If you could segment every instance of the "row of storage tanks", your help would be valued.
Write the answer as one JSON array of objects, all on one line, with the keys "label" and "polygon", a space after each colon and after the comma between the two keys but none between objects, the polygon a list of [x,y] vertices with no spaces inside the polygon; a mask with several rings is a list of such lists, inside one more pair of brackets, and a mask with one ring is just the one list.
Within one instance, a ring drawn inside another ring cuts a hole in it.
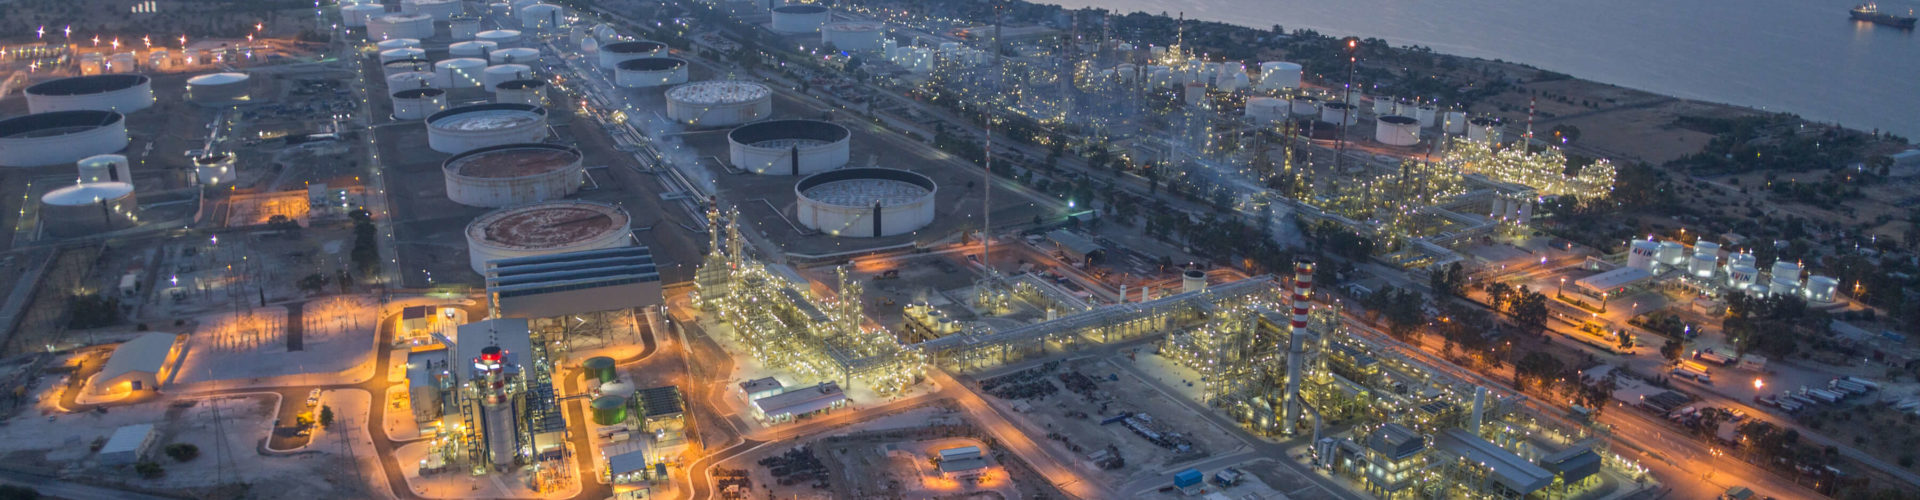
[{"label": "row of storage tanks", "polygon": [[[386,7],[377,3],[352,3],[341,7],[342,22],[347,27],[365,27],[369,40],[383,40],[405,38],[423,39],[435,37],[436,22],[447,23],[449,36],[456,40],[469,39],[478,33],[481,25],[479,16],[466,13],[462,0],[407,0],[400,3],[400,12],[389,12]],[[497,3],[489,6],[490,11],[513,16],[520,21],[520,28],[530,30],[550,30],[566,24],[564,8],[557,5],[524,0],[511,3]]]},{"label": "row of storage tanks", "polygon": [[[1712,242],[1697,242],[1689,253],[1686,246],[1676,241],[1636,240],[1630,243],[1627,266],[1654,273],[1656,264],[1685,270],[1688,276],[1722,286],[1727,290],[1766,295],[1798,295],[1811,302],[1832,303],[1839,283],[1834,277],[1815,275],[1802,279],[1803,269],[1799,264],[1783,259],[1775,261],[1765,275],[1764,283],[1754,254],[1735,252],[1729,254],[1724,265],[1720,264],[1720,245]],[[1723,275],[1725,280],[1714,281],[1716,274]]]}]

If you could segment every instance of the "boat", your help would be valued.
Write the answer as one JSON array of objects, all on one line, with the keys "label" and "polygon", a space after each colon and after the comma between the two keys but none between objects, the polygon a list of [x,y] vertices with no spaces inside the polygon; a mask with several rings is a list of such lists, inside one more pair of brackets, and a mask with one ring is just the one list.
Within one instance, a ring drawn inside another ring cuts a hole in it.
[{"label": "boat", "polygon": [[1854,7],[1850,12],[1851,18],[1857,21],[1864,21],[1904,29],[1914,29],[1916,24],[1916,18],[1910,10],[1908,15],[1903,16],[1879,11],[1875,2],[1869,2]]}]

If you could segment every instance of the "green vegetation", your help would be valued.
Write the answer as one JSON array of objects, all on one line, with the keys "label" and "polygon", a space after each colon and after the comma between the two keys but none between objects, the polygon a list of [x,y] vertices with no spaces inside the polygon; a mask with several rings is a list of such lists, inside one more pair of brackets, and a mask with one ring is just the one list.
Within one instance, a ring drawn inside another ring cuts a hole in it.
[{"label": "green vegetation", "polygon": [[164,449],[164,454],[178,462],[187,462],[193,460],[198,457],[199,451],[196,445],[188,443],[175,443],[167,445]]}]

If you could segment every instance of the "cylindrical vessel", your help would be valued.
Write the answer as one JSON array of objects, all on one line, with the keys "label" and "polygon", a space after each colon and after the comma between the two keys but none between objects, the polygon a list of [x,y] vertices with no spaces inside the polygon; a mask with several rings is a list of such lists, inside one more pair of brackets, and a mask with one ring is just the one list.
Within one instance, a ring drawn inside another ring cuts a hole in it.
[{"label": "cylindrical vessel", "polygon": [[1770,276],[1775,280],[1786,280],[1795,283],[1800,282],[1802,267],[1796,263],[1783,259],[1775,261],[1772,265],[1770,271]]},{"label": "cylindrical vessel", "polygon": [[115,182],[124,182],[131,183],[130,163],[125,156],[116,154],[102,154],[81,159],[77,164],[78,176],[78,183]]},{"label": "cylindrical vessel", "polygon": [[525,64],[531,66],[537,66],[541,59],[541,53],[538,49],[528,48],[502,48],[489,53],[488,59],[491,64],[506,64],[510,63]]},{"label": "cylindrical vessel", "polygon": [[546,94],[547,84],[545,80],[537,79],[524,79],[501,82],[493,87],[496,103],[511,104],[523,104],[539,106],[547,105]]},{"label": "cylindrical vessel", "polygon": [[495,103],[459,107],[431,115],[427,118],[429,147],[436,151],[453,154],[461,153],[485,147],[509,144],[538,142],[546,137],[546,109],[540,106]]},{"label": "cylindrical vessel", "polygon": [[687,83],[687,60],[669,57],[648,57],[622,61],[616,65],[614,84],[626,88],[646,88]]},{"label": "cylindrical vessel", "polygon": [[1814,275],[1808,278],[1805,293],[1806,300],[1818,303],[1835,303],[1838,280],[1831,277],[1820,275]]},{"label": "cylindrical vessel", "polygon": [[450,200],[464,205],[480,207],[505,207],[565,198],[577,192],[585,180],[580,151],[569,146],[538,143],[503,145],[477,149],[452,156],[442,164],[447,196]]},{"label": "cylindrical vessel", "polygon": [[1713,257],[1717,260],[1721,246],[1717,243],[1706,241],[1697,241],[1693,248],[1695,255],[1709,255]]},{"label": "cylindrical vessel", "polygon": [[1195,269],[1188,269],[1182,273],[1182,293],[1188,293],[1202,291],[1207,288],[1207,277],[1205,272]]},{"label": "cylindrical vessel", "polygon": [[1320,113],[1320,103],[1319,99],[1309,96],[1300,96],[1292,99],[1291,104],[1292,114],[1295,116],[1313,116]]},{"label": "cylindrical vessel", "polygon": [[195,76],[186,81],[186,90],[189,101],[203,105],[224,105],[250,100],[251,78],[245,73],[227,72]]},{"label": "cylindrical vessel", "polygon": [[630,217],[622,208],[602,203],[577,200],[557,200],[500,209],[481,216],[468,225],[465,231],[469,250],[470,264],[475,272],[484,274],[486,263],[493,260],[630,246],[631,242]]},{"label": "cylindrical vessel", "polygon": [[1263,90],[1277,90],[1289,88],[1300,88],[1301,84],[1302,67],[1298,63],[1274,61],[1275,62],[1264,62],[1260,64],[1261,77],[1258,87]]},{"label": "cylindrical vessel", "polygon": [[15,167],[30,167],[71,164],[91,156],[116,152],[126,147],[129,141],[124,115],[114,111],[75,110],[30,114],[0,120],[0,166]]},{"label": "cylindrical vessel", "polygon": [[1444,127],[1445,133],[1453,135],[1464,135],[1467,131],[1467,113],[1459,111],[1450,111],[1445,114]]},{"label": "cylindrical vessel", "polygon": [[420,40],[412,38],[394,38],[377,41],[375,44],[377,50],[387,50],[407,48],[422,48]]},{"label": "cylindrical vessel", "polygon": [[[483,41],[474,40],[470,41],[459,42],[449,45],[449,55],[456,58],[487,58],[490,53],[498,48],[498,44],[490,41]],[[383,60],[386,58],[383,52]]]},{"label": "cylindrical vessel", "polygon": [[1800,283],[1797,278],[1788,279],[1779,276],[1775,276],[1769,281],[1768,286],[1770,294],[1775,295],[1799,295],[1800,291]]},{"label": "cylindrical vessel", "polygon": [[1651,272],[1659,246],[1657,242],[1646,240],[1633,240],[1630,244],[1630,250],[1626,266]]},{"label": "cylindrical vessel", "polygon": [[1686,256],[1686,250],[1685,246],[1678,242],[1669,240],[1670,241],[1661,241],[1658,246],[1655,260],[1662,264],[1670,266],[1677,266],[1685,264]]},{"label": "cylindrical vessel", "polygon": [[132,227],[137,221],[137,202],[132,184],[124,182],[104,182],[73,185],[56,189],[41,196],[40,226],[50,234],[63,237],[83,236]]},{"label": "cylindrical vessel", "polygon": [[1254,124],[1268,124],[1282,121],[1287,119],[1290,105],[1287,101],[1279,98],[1258,96],[1248,98],[1244,113]]},{"label": "cylindrical vessel", "polygon": [[585,372],[585,376],[594,382],[603,384],[617,381],[616,362],[613,358],[604,356],[597,356],[587,359],[582,363],[582,367]]},{"label": "cylindrical vessel", "polygon": [[1757,259],[1752,253],[1735,253],[1729,256],[1728,263],[1729,267],[1736,266],[1757,267]]},{"label": "cylindrical vessel", "polygon": [[1383,116],[1395,114],[1396,107],[1393,99],[1385,96],[1375,96],[1373,99],[1373,111],[1376,115]]},{"label": "cylindrical vessel", "polygon": [[394,91],[427,88],[431,87],[437,77],[432,72],[404,72],[391,75],[386,78],[387,89]]},{"label": "cylindrical vessel", "polygon": [[1320,116],[1321,120],[1339,125],[1340,124],[1351,125],[1357,122],[1357,116],[1352,105],[1342,102],[1327,102],[1321,106],[1321,112]]},{"label": "cylindrical vessel", "polygon": [[1414,118],[1396,115],[1380,116],[1376,121],[1375,139],[1380,143],[1393,146],[1413,146],[1419,142],[1419,122]]},{"label": "cylindrical vessel", "polygon": [[382,64],[384,76],[390,77],[394,75],[402,73],[421,72],[432,73],[434,68],[432,62],[423,58],[390,61]]},{"label": "cylindrical vessel", "polygon": [[230,153],[213,152],[193,159],[196,181],[201,184],[210,186],[222,184],[230,184],[237,180],[237,157]]},{"label": "cylindrical vessel", "polygon": [[837,22],[822,26],[822,44],[831,44],[839,50],[850,52],[880,51],[884,34],[884,24],[869,22]]},{"label": "cylindrical vessel", "polygon": [[425,59],[426,53],[424,50],[416,48],[398,48],[381,51],[378,56],[379,60],[382,64],[398,60],[409,59]]},{"label": "cylindrical vessel", "polygon": [[375,4],[356,4],[342,7],[341,12],[343,24],[348,27],[365,27],[371,18],[376,16],[385,15],[386,11],[383,6]]},{"label": "cylindrical vessel", "polygon": [[1470,140],[1485,142],[1496,142],[1500,140],[1500,134],[1497,122],[1490,118],[1482,117],[1477,117],[1468,120],[1466,135]]},{"label": "cylindrical vessel", "polygon": [[590,404],[592,412],[592,420],[595,425],[608,426],[619,424],[625,421],[627,416],[627,403],[626,398],[618,396],[603,396],[592,400]]},{"label": "cylindrical vessel", "polygon": [[428,15],[435,21],[449,21],[464,11],[463,2],[459,0],[402,0],[401,5],[402,12]]},{"label": "cylindrical vessel", "polygon": [[490,92],[494,91],[496,85],[509,81],[516,80],[529,79],[534,77],[532,68],[522,64],[501,64],[487,67],[484,71],[482,77],[482,84],[485,89]]},{"label": "cylindrical vessel", "polygon": [[797,4],[777,7],[773,8],[771,14],[771,29],[776,32],[787,33],[805,33],[816,32],[827,22],[831,15],[830,11],[826,6],[811,4]]},{"label": "cylindrical vessel", "polygon": [[475,58],[457,58],[435,62],[436,86],[444,88],[457,88],[476,87],[481,85],[481,75],[487,66],[486,60]]},{"label": "cylindrical vessel", "polygon": [[565,24],[564,9],[558,5],[539,3],[520,9],[521,29],[532,30],[550,30],[559,28]]},{"label": "cylindrical vessel", "polygon": [[1688,269],[1689,274],[1697,278],[1708,278],[1712,277],[1716,268],[1718,263],[1718,259],[1712,255],[1704,254],[1695,254],[1690,259]]},{"label": "cylindrical vessel", "polygon": [[64,78],[42,82],[24,88],[29,113],[40,113],[75,110],[116,111],[125,114],[145,109],[154,103],[150,77],[137,74],[113,74]]},{"label": "cylindrical vessel", "polygon": [[1433,106],[1420,106],[1415,109],[1415,113],[1414,117],[1419,121],[1420,128],[1431,128],[1437,126],[1438,109]]},{"label": "cylindrical vessel", "polygon": [[393,105],[393,118],[403,120],[417,120],[445,110],[447,106],[446,92],[440,89],[430,88],[411,88],[396,91],[391,94]]},{"label": "cylindrical vessel", "polygon": [[698,126],[731,126],[766,118],[772,111],[771,90],[764,85],[752,82],[732,80],[720,80],[685,84],[673,88],[666,92],[668,117],[681,123]]},{"label": "cylindrical vessel", "polygon": [[480,30],[481,23],[479,18],[467,16],[457,16],[449,22],[449,28],[450,38],[454,40],[472,40]]},{"label": "cylindrical vessel", "polygon": [[431,38],[434,34],[433,16],[421,14],[406,14],[402,13],[374,17],[367,22],[367,37],[372,40],[385,40],[399,38],[409,38],[418,39]]},{"label": "cylindrical vessel", "polygon": [[652,57],[661,57],[667,54],[666,46],[658,42],[644,41],[628,41],[603,44],[599,47],[597,53],[598,66],[603,70],[614,71],[619,63],[628,60]]},{"label": "cylindrical vessel", "polygon": [[490,30],[478,32],[474,36],[474,41],[484,41],[494,43],[497,48],[509,48],[519,46],[523,38],[523,34],[519,31],[515,30],[502,29],[500,30]]},{"label": "cylindrical vessel", "polygon": [[805,175],[843,167],[850,159],[850,130],[832,122],[809,120],[774,120],[739,126],[728,133],[730,163],[736,168],[763,175]]},{"label": "cylindrical vessel", "polygon": [[1747,290],[1757,283],[1759,271],[1751,266],[1741,265],[1729,267],[1728,286],[1735,290]]},{"label": "cylindrical vessel", "polygon": [[910,171],[869,167],[831,170],[807,176],[796,184],[797,203],[796,216],[801,225],[833,236],[864,237],[890,236],[914,232],[932,222],[935,215],[936,185],[930,178]]}]

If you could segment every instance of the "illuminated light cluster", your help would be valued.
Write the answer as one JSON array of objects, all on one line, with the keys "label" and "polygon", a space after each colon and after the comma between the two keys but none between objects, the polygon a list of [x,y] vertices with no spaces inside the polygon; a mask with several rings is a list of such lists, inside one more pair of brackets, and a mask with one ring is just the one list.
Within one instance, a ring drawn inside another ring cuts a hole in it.
[{"label": "illuminated light cluster", "polygon": [[1585,199],[1594,199],[1608,196],[1612,191],[1617,170],[1609,161],[1602,159],[1584,167],[1574,176],[1566,176],[1567,159],[1559,149],[1551,147],[1537,153],[1530,153],[1515,147],[1498,148],[1491,142],[1456,137],[1452,140],[1441,162],[1463,172],[1478,173],[1496,181],[1530,186],[1547,196],[1573,195]]}]

